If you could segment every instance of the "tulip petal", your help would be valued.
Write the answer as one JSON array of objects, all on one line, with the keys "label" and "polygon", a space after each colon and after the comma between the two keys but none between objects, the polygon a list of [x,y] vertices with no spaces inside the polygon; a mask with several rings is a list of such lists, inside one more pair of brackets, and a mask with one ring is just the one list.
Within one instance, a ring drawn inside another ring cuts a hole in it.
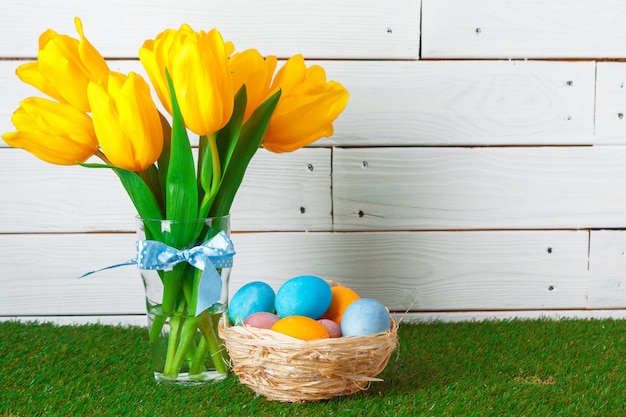
[{"label": "tulip petal", "polygon": [[54,164],[65,165],[72,165],[86,160],[97,151],[97,143],[91,120],[88,116],[68,105],[36,97],[32,97],[22,101],[19,108],[15,111],[11,119],[18,132],[5,133],[2,138],[11,146],[24,149],[41,159]]},{"label": "tulip petal", "polygon": [[133,171],[143,171],[153,164],[158,158],[163,146],[163,133],[161,121],[158,111],[151,98],[149,86],[138,74],[132,72],[127,76],[113,71],[109,77],[107,90],[101,85],[93,82],[88,85],[88,95],[92,111],[93,124],[100,146],[107,158],[114,166]]},{"label": "tulip petal", "polygon": [[167,70],[171,77],[185,125],[195,133],[201,136],[215,133],[226,125],[232,114],[234,98],[231,76],[228,64],[228,56],[233,50],[232,44],[225,43],[217,30],[213,29],[207,33],[202,31],[196,32],[187,24],[183,24],[178,30],[165,30],[153,40],[146,41],[140,51],[140,59],[163,105],[169,113],[173,113],[171,96],[165,74]]},{"label": "tulip petal", "polygon": [[38,59],[36,63],[31,63],[20,66],[16,72],[19,78],[24,82],[33,86],[45,94],[63,103],[69,104],[84,112],[90,112],[87,90],[88,82],[106,83],[110,69],[101,55],[85,37],[80,20],[76,17],[75,24],[81,40],[66,35],[62,35],[50,29],[42,33],[39,38]]}]

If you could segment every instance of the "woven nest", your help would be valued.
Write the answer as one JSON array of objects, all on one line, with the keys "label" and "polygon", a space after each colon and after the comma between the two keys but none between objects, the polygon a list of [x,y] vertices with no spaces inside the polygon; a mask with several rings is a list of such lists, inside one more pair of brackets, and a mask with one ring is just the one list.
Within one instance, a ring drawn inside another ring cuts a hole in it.
[{"label": "woven nest", "polygon": [[375,377],[384,370],[398,342],[397,337],[398,324],[392,319],[392,325],[389,331],[373,335],[357,337],[346,337],[303,341],[273,331],[246,326],[237,326],[220,328],[219,332],[230,355],[231,369],[241,382],[257,393],[273,400],[288,402],[302,402],[328,399],[334,397],[348,395],[367,389],[372,381],[382,381]]}]

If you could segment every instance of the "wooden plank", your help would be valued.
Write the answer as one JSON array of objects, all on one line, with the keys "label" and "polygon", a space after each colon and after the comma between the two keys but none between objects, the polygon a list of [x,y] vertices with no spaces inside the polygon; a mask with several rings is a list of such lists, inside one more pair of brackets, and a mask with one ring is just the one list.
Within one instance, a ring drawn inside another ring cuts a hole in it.
[{"label": "wooden plank", "polygon": [[[442,322],[446,323],[470,321],[515,320],[584,320],[588,319],[601,320],[607,319],[620,320],[626,319],[626,310],[620,309],[609,310],[601,309],[599,310],[537,310],[491,311],[435,312],[392,313],[393,319],[401,324],[427,322]],[[69,325],[100,324],[116,326],[135,326],[144,327],[146,323],[146,315],[129,315],[127,316],[4,316],[0,316],[0,321],[36,322],[40,323],[49,322],[58,325]]]},{"label": "wooden plank", "polygon": [[73,315],[128,315],[145,313],[144,289],[138,272],[135,267],[125,267],[104,271],[90,277],[79,279],[82,274],[95,269],[119,263],[134,258],[134,234],[26,234],[20,235],[0,234],[0,246],[3,250],[4,254],[0,263],[0,282],[2,287],[0,315],[4,316]]},{"label": "wooden plank", "polygon": [[[232,237],[237,253],[231,276],[230,295],[245,283],[256,280],[266,281],[276,289],[287,279],[297,275],[310,274],[340,281],[365,296],[379,299],[394,311],[416,311],[564,309],[586,309],[588,235],[587,231],[498,231],[486,232],[295,233],[235,233]],[[22,235],[0,234],[0,244],[4,254],[0,261],[0,284],[3,290],[0,296],[0,316],[134,315],[144,313],[143,291],[138,271],[132,266],[104,271],[84,279],[76,279],[84,272],[130,259],[134,256],[134,234],[70,234]]]},{"label": "wooden plank", "polygon": [[506,147],[502,148],[417,148],[335,149],[333,157],[333,177],[334,221],[335,230],[414,230],[580,228],[622,228],[626,223],[626,196],[621,190],[626,189],[626,149],[622,147]]},{"label": "wooden plank", "polygon": [[475,311],[461,312],[425,312],[409,313],[405,315],[397,314],[395,318],[403,323],[408,322],[450,322],[473,321],[498,320],[539,320],[573,320],[593,319],[600,320],[608,319],[621,320],[626,319],[626,310],[622,309],[607,310],[603,309],[594,310],[590,309],[588,310],[530,310],[508,311],[493,311],[479,312]]},{"label": "wooden plank", "polygon": [[626,34],[626,29],[623,24],[626,13],[626,4],[619,0],[527,0],[523,2],[512,0],[422,0],[422,58],[621,58],[626,56],[626,46],[623,41]]},{"label": "wooden plank", "polygon": [[327,72],[331,78],[341,80],[351,93],[351,100],[336,124],[335,135],[325,143],[341,146],[357,145],[361,146],[452,145],[581,144],[593,142],[593,131],[595,64],[591,62],[458,61],[413,62],[370,62],[366,63],[350,62],[329,63]]},{"label": "wooden plank", "polygon": [[598,62],[597,67],[596,100],[595,135],[595,144],[607,144],[622,145],[626,143],[626,63],[620,62]]},{"label": "wooden plank", "polygon": [[225,39],[233,41],[238,50],[257,48],[265,55],[270,54],[285,57],[300,53],[310,58],[376,58],[417,59],[419,48],[419,28],[420,2],[412,0],[397,0],[392,5],[372,0],[348,0],[340,2],[321,0],[315,2],[283,0],[252,2],[244,0],[213,1],[187,0],[174,3],[164,0],[116,0],[104,2],[85,2],[81,0],[59,0],[52,3],[39,0],[3,0],[3,12],[0,16],[0,57],[33,57],[36,52],[38,35],[49,27],[59,32],[74,35],[73,16],[81,17],[87,38],[107,57],[134,57],[145,39],[152,38],[167,28],[177,28],[183,23],[187,23],[197,30],[217,27]]},{"label": "wooden plank", "polygon": [[[335,133],[331,138],[318,141],[315,146],[330,146],[495,145],[593,144],[595,71],[595,62],[455,61],[311,61],[322,65],[326,70],[328,79],[338,80],[347,88],[351,96],[348,106],[335,123]],[[8,86],[0,98],[0,132],[13,131],[10,116],[22,98],[38,93],[32,87],[22,84],[13,73],[19,61],[0,61],[0,85]],[[136,61],[110,61],[112,69],[123,72],[136,71],[143,74],[142,66]]]},{"label": "wooden plank", "polygon": [[[103,170],[92,170],[78,166],[64,167],[47,164],[19,149],[1,149],[0,154],[0,205],[3,214],[0,218],[0,233],[92,232],[99,231],[134,231],[134,217],[136,212],[114,172]],[[332,230],[331,203],[330,150],[322,148],[304,149],[288,154],[274,154],[260,149],[251,162],[232,209],[232,226],[234,230]]]},{"label": "wooden plank", "polygon": [[589,306],[593,308],[626,308],[626,230],[592,230],[590,238],[590,244],[589,267],[591,278],[589,292]]}]

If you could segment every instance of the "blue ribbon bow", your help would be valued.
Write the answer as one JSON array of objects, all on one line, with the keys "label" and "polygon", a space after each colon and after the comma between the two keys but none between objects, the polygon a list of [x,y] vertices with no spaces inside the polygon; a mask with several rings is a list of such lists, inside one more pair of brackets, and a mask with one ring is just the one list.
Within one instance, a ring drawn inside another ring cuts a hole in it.
[{"label": "blue ribbon bow", "polygon": [[216,268],[227,268],[232,266],[232,259],[235,253],[234,246],[225,231],[222,231],[215,236],[201,245],[188,249],[180,250],[169,246],[159,241],[149,240],[136,241],[137,253],[135,258],[126,262],[86,273],[81,278],[96,272],[121,266],[135,264],[139,269],[150,270],[161,270],[168,271],[181,262],[187,262],[194,267],[203,271],[198,285],[198,298],[195,312],[196,316],[220,300],[222,289],[222,280]]}]

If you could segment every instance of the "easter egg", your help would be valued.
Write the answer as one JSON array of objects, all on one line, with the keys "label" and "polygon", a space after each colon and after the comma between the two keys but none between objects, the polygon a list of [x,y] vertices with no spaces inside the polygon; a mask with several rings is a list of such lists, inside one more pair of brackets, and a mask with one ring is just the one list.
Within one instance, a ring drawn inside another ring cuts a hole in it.
[{"label": "easter egg", "polygon": [[308,275],[295,277],[288,280],[283,283],[276,293],[275,306],[277,314],[282,318],[290,316],[305,316],[316,320],[321,317],[330,305],[332,297],[331,289],[328,283],[324,280],[318,277]]},{"label": "easter egg", "polygon": [[349,305],[361,297],[356,292],[349,288],[341,285],[331,286],[331,292],[332,296],[331,303],[327,311],[323,314],[322,318],[326,318],[335,321],[336,323],[341,324],[342,315]]},{"label": "easter egg", "polygon": [[262,311],[253,313],[246,318],[243,322],[243,324],[257,328],[270,329],[275,322],[279,320],[279,317],[275,314],[269,312]]},{"label": "easter egg", "polygon": [[296,338],[302,340],[312,340],[325,338],[329,338],[329,334],[324,326],[312,318],[304,316],[290,316],[279,319],[272,325],[271,330]]},{"label": "easter egg", "polygon": [[230,321],[236,325],[241,325],[248,316],[254,313],[263,311],[272,313],[274,311],[275,291],[266,283],[258,281],[254,281],[244,285],[234,294],[229,303],[228,310]]},{"label": "easter egg", "polygon": [[342,317],[341,330],[343,336],[363,336],[386,331],[390,329],[391,322],[388,310],[382,303],[377,300],[370,298],[362,298],[353,302],[345,311]]},{"label": "easter egg", "polygon": [[334,321],[329,319],[321,318],[323,319],[318,319],[317,321],[325,327],[329,334],[329,337],[334,338],[340,337],[342,336],[341,329],[340,325]]}]

